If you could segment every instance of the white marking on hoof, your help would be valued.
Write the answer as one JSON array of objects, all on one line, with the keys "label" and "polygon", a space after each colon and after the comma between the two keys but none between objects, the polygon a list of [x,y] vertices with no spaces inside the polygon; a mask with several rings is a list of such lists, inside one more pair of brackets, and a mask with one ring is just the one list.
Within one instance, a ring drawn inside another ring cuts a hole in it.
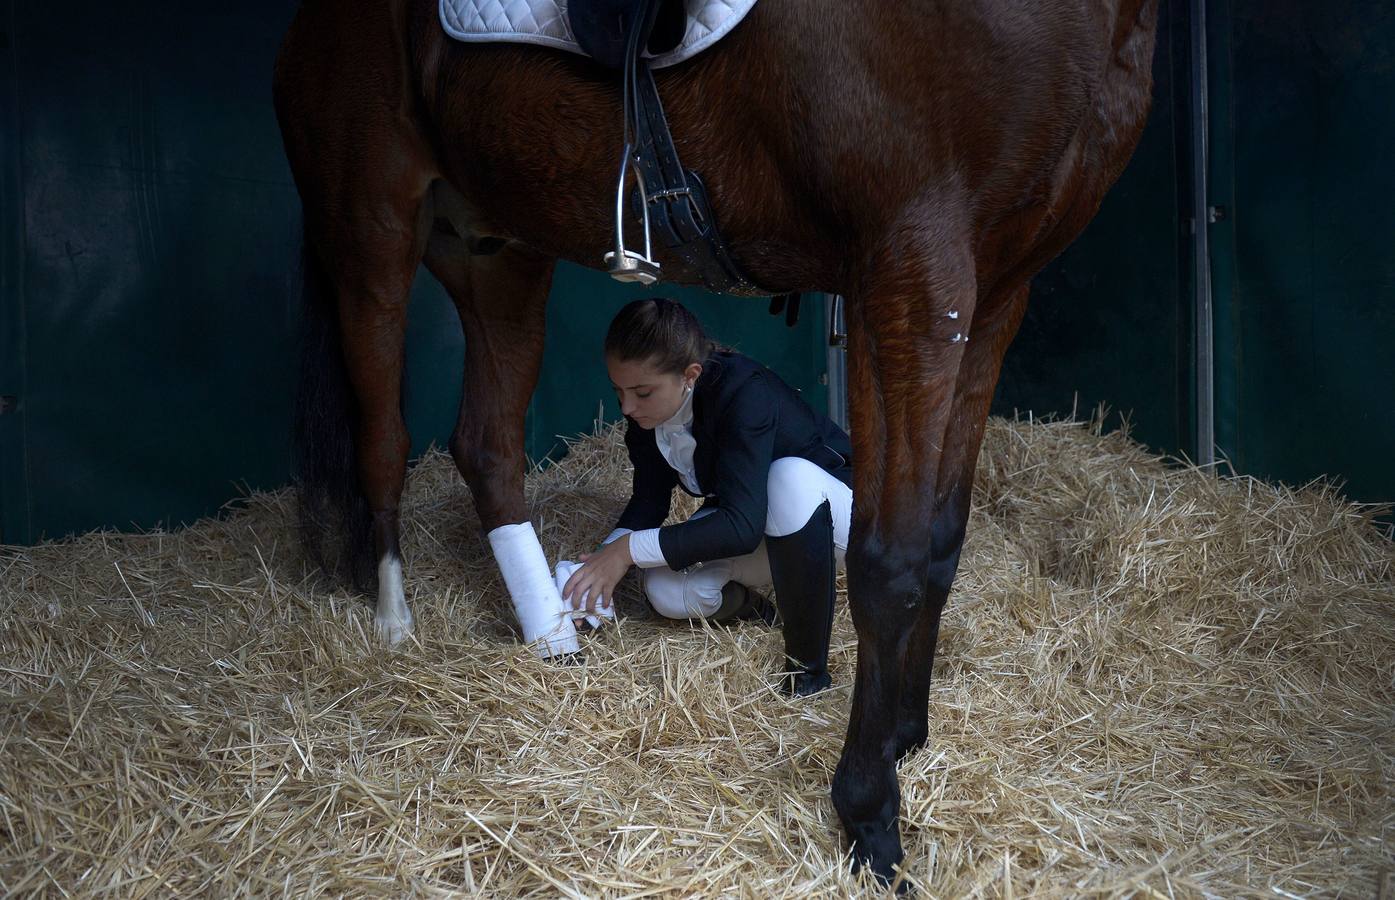
[{"label": "white marking on hoof", "polygon": [[381,559],[378,571],[379,593],[374,622],[376,637],[390,647],[395,646],[414,632],[414,619],[405,599],[402,566],[400,559],[390,555]]}]

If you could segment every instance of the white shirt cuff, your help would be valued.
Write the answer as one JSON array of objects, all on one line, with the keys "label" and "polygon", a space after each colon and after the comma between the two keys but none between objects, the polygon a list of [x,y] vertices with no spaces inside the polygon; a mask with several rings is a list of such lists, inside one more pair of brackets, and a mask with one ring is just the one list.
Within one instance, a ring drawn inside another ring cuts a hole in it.
[{"label": "white shirt cuff", "polygon": [[629,545],[629,551],[635,565],[641,568],[652,568],[668,565],[662,553],[659,540],[659,528],[635,531],[630,534]]},{"label": "white shirt cuff", "polygon": [[602,541],[602,545],[607,545],[624,536],[632,533],[632,529],[617,527]]}]

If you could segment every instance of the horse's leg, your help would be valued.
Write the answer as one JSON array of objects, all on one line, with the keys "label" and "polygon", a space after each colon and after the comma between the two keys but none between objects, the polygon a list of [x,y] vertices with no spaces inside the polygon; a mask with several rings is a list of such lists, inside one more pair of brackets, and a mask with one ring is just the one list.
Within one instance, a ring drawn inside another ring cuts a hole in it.
[{"label": "horse's leg", "polygon": [[903,670],[895,749],[898,758],[924,746],[928,738],[928,700],[941,612],[956,573],[968,518],[976,464],[990,407],[1004,355],[1021,322],[1027,303],[1028,285],[1022,284],[979,301],[973,315],[971,340],[965,346],[956,381],[949,421],[954,424],[946,433],[937,479],[947,500],[936,512],[931,526],[932,578],[928,585],[930,598],[921,611],[910,636]]},{"label": "horse's leg", "polygon": [[1029,208],[1002,224],[994,235],[979,244],[979,261],[1000,272],[999,280],[984,289],[969,320],[961,316],[966,342],[955,383],[954,396],[937,475],[939,497],[931,523],[931,544],[935,548],[930,593],[942,600],[927,605],[913,627],[903,671],[895,747],[897,759],[923,746],[928,738],[928,697],[941,609],[956,572],[970,507],[974,475],[988,413],[1006,352],[1025,315],[1032,276],[1069,245],[1093,217],[1107,181],[1097,181],[1092,189],[1082,189],[1047,215],[1044,207]]},{"label": "horse's leg", "polygon": [[524,497],[525,455],[525,414],[541,369],[544,345],[545,310],[556,260],[513,242],[492,255],[471,256],[461,238],[436,233],[426,249],[425,264],[452,296],[465,334],[465,362],[460,411],[450,444],[451,453],[473,496],[483,529],[489,534],[527,642],[547,638],[537,646],[544,657],[576,651],[576,637],[569,618],[557,621],[562,606],[530,522]]},{"label": "horse's leg", "polygon": [[[434,154],[412,113],[418,109],[408,78],[400,77],[405,50],[389,4],[372,4],[350,15],[335,15],[336,5],[307,3],[299,10],[277,56],[272,90],[287,156],[303,204],[308,261],[326,295],[308,307],[307,362],[297,407],[304,421],[297,426],[297,456],[310,470],[303,494],[310,510],[347,511],[349,564],[355,583],[373,580],[367,571],[376,564],[377,598],[375,629],[379,637],[394,645],[412,631],[413,618],[405,599],[398,513],[411,443],[400,408],[406,319],[410,289],[426,245],[433,210],[427,192],[435,176]],[[350,69],[359,76],[337,78]]]},{"label": "horse's leg", "polygon": [[[377,567],[378,593],[374,624],[377,637],[393,646],[412,632],[414,621],[404,595],[399,511],[411,441],[400,409],[407,307],[410,288],[422,250],[416,235],[421,195],[401,200],[401,229],[376,231],[373,240],[353,240],[329,266],[338,302],[338,318],[345,366],[356,404],[357,418],[354,436],[360,483],[371,510],[373,543]],[[382,204],[377,211],[383,214],[395,204]]]},{"label": "horse's leg", "polygon": [[470,256],[459,239],[434,234],[423,259],[429,271],[444,285],[456,307],[465,336],[465,363],[459,416],[449,446],[458,468],[470,489],[485,531],[529,519],[524,499],[525,451],[525,414],[541,368],[544,344],[545,310],[555,261],[518,244],[509,244],[492,255]]},{"label": "horse's leg", "polygon": [[[855,862],[890,880],[903,855],[897,825],[900,795],[895,773],[904,663],[917,630],[922,643],[933,635],[953,568],[949,536],[925,527],[948,502],[956,485],[940,483],[939,473],[947,430],[959,425],[952,420],[953,395],[975,299],[975,269],[964,236],[941,224],[938,234],[919,223],[909,223],[874,256],[849,299],[850,378],[855,470],[853,526],[847,557],[850,609],[858,637],[857,670],[847,738],[833,782],[833,802],[851,841]],[[949,215],[920,221],[949,221]]]}]

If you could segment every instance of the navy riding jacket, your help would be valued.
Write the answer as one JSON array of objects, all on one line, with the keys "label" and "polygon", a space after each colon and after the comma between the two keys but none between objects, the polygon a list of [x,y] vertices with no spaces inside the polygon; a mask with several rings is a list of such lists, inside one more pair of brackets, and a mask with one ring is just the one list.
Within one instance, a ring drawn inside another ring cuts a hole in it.
[{"label": "navy riding jacket", "polygon": [[[768,505],[767,484],[770,466],[776,458],[797,457],[808,459],[851,487],[851,445],[848,435],[827,417],[815,411],[776,374],[756,361],[734,351],[717,350],[708,357],[694,388],[692,431],[695,442],[693,463],[698,484],[714,514],[661,528],[658,543],[669,566],[679,570],[696,563],[753,553],[763,536]],[[672,488],[683,485],[658,448],[654,431],[643,429],[627,418],[625,441],[634,470],[632,496],[616,526],[636,530],[660,527],[670,511]]]}]

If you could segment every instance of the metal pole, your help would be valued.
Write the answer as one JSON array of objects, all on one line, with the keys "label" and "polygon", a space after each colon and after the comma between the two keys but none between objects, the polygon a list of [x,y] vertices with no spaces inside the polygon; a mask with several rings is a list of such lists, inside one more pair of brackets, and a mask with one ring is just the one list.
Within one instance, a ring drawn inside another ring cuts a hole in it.
[{"label": "metal pole", "polygon": [[1215,390],[1213,314],[1209,246],[1209,226],[1213,220],[1208,193],[1208,101],[1206,0],[1190,0],[1193,213],[1192,220],[1194,287],[1194,356],[1196,395],[1196,462],[1206,467],[1216,462],[1215,426]]},{"label": "metal pole", "polygon": [[842,298],[832,294],[824,294],[828,318],[827,362],[828,384],[828,403],[829,417],[845,431],[849,429],[849,421],[846,385],[846,328]]}]

